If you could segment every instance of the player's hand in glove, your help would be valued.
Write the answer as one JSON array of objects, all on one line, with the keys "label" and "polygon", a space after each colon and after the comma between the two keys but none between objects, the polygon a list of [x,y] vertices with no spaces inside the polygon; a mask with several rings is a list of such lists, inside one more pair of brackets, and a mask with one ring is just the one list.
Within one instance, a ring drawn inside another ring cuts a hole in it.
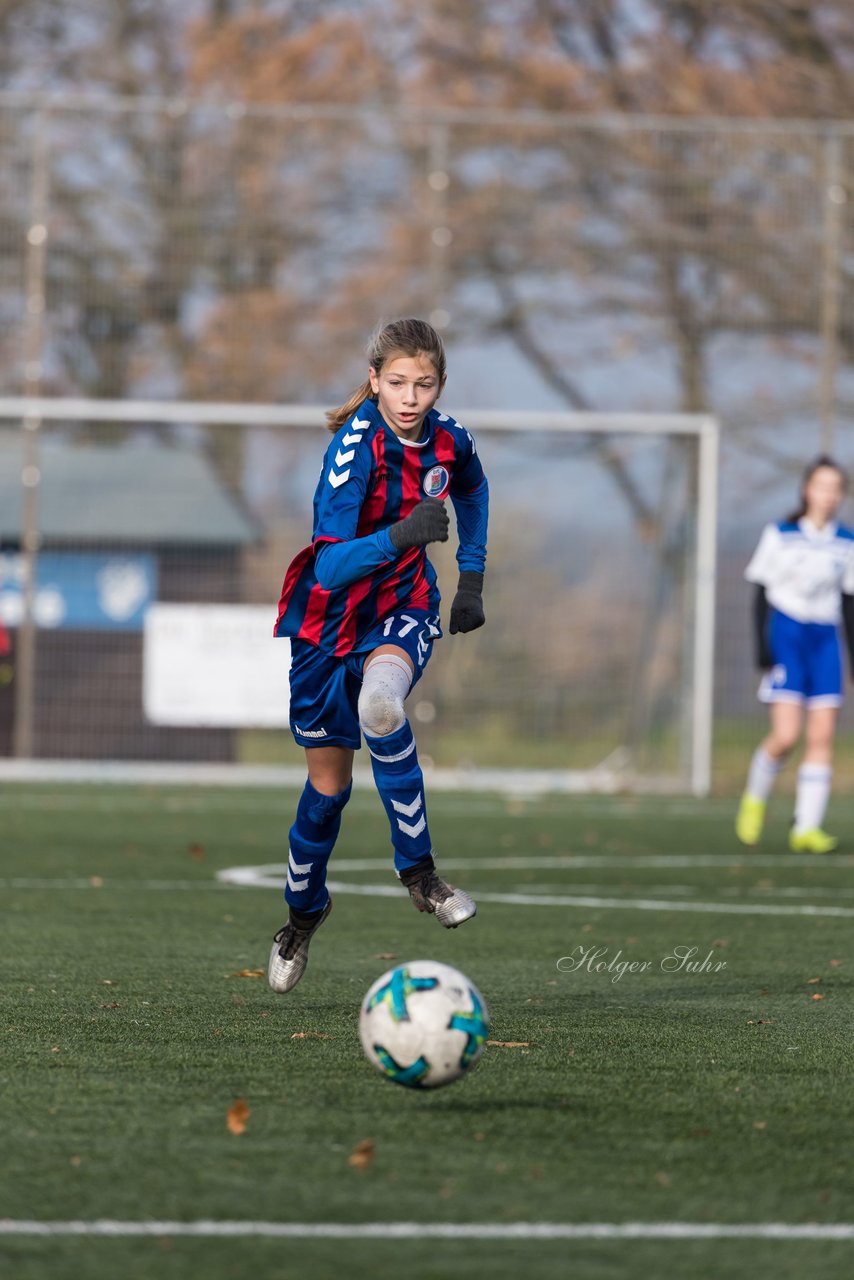
[{"label": "player's hand in glove", "polygon": [[448,540],[449,532],[449,518],[444,503],[435,498],[427,497],[415,507],[409,515],[389,528],[389,535],[394,546],[400,552],[436,541],[443,542]]},{"label": "player's hand in glove", "polygon": [[458,589],[451,607],[449,630],[451,634],[471,632],[485,624],[485,617],[482,598],[483,574],[475,571],[460,571]]}]

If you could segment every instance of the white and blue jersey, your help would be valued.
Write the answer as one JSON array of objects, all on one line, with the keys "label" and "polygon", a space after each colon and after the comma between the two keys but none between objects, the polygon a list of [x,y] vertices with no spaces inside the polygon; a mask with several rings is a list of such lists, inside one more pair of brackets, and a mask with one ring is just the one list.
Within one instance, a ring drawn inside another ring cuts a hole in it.
[{"label": "white and blue jersey", "polygon": [[764,678],[758,695],[765,702],[790,701],[815,706],[839,706],[842,700],[843,677],[840,635],[844,596],[854,596],[854,532],[832,522],[820,529],[804,516],[800,520],[767,525],[744,574],[747,580],[763,588],[770,610],[767,637],[773,668]]}]

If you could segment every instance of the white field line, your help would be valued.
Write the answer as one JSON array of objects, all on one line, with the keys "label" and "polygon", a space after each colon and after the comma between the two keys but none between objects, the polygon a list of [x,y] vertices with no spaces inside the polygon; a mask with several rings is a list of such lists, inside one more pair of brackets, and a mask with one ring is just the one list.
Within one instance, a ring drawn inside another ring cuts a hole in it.
[{"label": "white field line", "polygon": [[[854,917],[854,907],[806,903],[732,902],[693,901],[681,895],[676,901],[663,897],[612,896],[603,885],[577,885],[585,892],[565,893],[555,886],[533,886],[541,891],[529,892],[519,885],[514,892],[475,891],[480,902],[520,906],[548,906],[746,915]],[[283,863],[258,866],[241,866],[218,871],[214,880],[116,879],[101,876],[64,878],[18,877],[0,878],[0,890],[147,890],[169,892],[179,891],[220,890],[235,887],[281,890],[287,869]],[[553,855],[532,857],[506,856],[493,860],[465,858],[443,860],[443,868],[473,870],[540,869],[617,866],[628,869],[645,866],[685,867],[698,865],[698,860],[683,856],[626,858],[603,855],[567,856]],[[390,879],[382,884],[357,884],[335,878],[329,882],[329,891],[359,896],[399,897],[404,891]],[[343,859],[336,864],[338,874],[390,869],[389,858]],[[779,893],[827,896],[832,890],[805,887],[801,889],[781,889]],[[693,891],[689,885],[660,886],[659,891],[687,895]],[[812,867],[828,864],[827,859],[804,858],[800,863]],[[791,868],[796,859],[780,858],[774,865]],[[720,894],[727,896],[738,890],[721,885]]]},{"label": "white field line", "polygon": [[[700,854],[649,855],[563,854],[528,856],[524,854],[476,857],[441,856],[442,869],[486,871],[499,870],[597,869],[601,868],[616,869],[626,872],[650,869],[662,870],[731,869],[747,872],[758,868],[775,870],[837,868],[854,869],[854,855],[751,855],[747,856]],[[348,872],[389,870],[392,864],[390,852],[388,857],[362,858],[335,857],[332,866]],[[66,851],[54,845],[40,850],[54,858],[64,856]],[[18,849],[3,849],[6,856],[21,856]],[[281,864],[265,864],[261,869],[278,871]]]},{"label": "white field line", "polygon": [[99,890],[104,889],[128,891],[150,890],[157,891],[190,891],[221,890],[228,887],[227,883],[215,880],[132,880],[97,876],[90,878],[34,878],[20,877],[0,878],[0,890]]},{"label": "white field line", "polygon": [[0,1235],[110,1237],[173,1237],[230,1238],[263,1237],[302,1239],[400,1240],[405,1239],[498,1240],[688,1240],[732,1239],[803,1240],[854,1240],[854,1223],[704,1223],[678,1222],[576,1223],[520,1222],[505,1224],[481,1223],[378,1222],[362,1223],[283,1223],[259,1221],[179,1221],[157,1220],[125,1221],[112,1219],[57,1221],[0,1219]]},{"label": "white field line", "polygon": [[[292,787],[302,789],[306,776],[304,765],[240,765],[231,763],[99,761],[5,759],[0,762],[0,782],[71,784],[97,784],[277,788]],[[594,768],[584,770],[431,767],[424,770],[431,790],[452,792],[489,793],[527,800],[553,795],[573,796],[612,795],[620,792],[626,782],[615,773]],[[634,779],[638,791],[681,798],[685,787],[675,778]],[[371,770],[361,765],[354,770],[354,788],[369,790],[374,786]]]},{"label": "white field line", "polygon": [[[746,915],[793,916],[812,916],[854,918],[854,909],[834,905],[699,902],[683,899],[676,901],[655,898],[619,897],[588,895],[484,892],[474,889],[478,902],[523,906],[571,906],[594,908]],[[287,871],[286,865],[259,867],[239,867],[218,871],[217,878],[222,881],[243,887],[264,888],[281,888]],[[329,892],[372,897],[398,897],[404,892],[399,886],[387,883],[379,885],[359,885],[335,879],[328,882]],[[348,863],[342,862],[336,867],[339,873],[347,868]],[[442,867],[452,867],[455,863],[449,858]],[[365,859],[359,866],[367,870]],[[355,861],[349,865],[351,870],[355,869]]]},{"label": "white field line", "polygon": [[[617,868],[627,872],[637,869],[692,869],[696,867],[738,867],[748,870],[756,866],[784,869],[795,867],[817,869],[824,867],[852,867],[854,860],[850,855],[710,855],[597,855],[553,854],[549,855],[501,855],[494,857],[440,857],[441,869],[487,870],[518,870],[564,868]],[[386,858],[335,858],[331,865],[336,869],[349,872],[388,870],[392,864],[390,855]],[[253,869],[285,875],[287,864],[270,864]],[[230,875],[231,871],[222,871],[220,875]]]}]

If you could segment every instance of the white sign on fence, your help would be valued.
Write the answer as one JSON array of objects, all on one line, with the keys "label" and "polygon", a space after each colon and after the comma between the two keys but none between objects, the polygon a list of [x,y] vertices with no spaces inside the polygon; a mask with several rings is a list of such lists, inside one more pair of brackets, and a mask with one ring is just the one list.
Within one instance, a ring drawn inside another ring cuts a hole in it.
[{"label": "white sign on fence", "polygon": [[190,727],[279,728],[288,726],[290,641],[272,636],[274,613],[269,606],[154,604],[147,609],[144,626],[143,702],[146,718],[156,725]]}]

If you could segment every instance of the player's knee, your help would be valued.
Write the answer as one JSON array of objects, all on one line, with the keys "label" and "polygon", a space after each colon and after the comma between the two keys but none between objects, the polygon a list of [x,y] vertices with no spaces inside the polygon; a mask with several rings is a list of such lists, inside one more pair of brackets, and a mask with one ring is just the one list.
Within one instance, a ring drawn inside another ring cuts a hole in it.
[{"label": "player's knee", "polygon": [[402,699],[387,689],[380,687],[363,687],[358,704],[359,723],[364,732],[375,737],[387,736],[402,727],[405,720],[405,714]]},{"label": "player's knee", "polygon": [[788,731],[778,732],[776,738],[777,756],[782,760],[787,759],[797,746],[801,735],[799,731]]},{"label": "player's knee", "polygon": [[388,736],[402,727],[405,722],[404,701],[411,685],[412,675],[409,667],[403,659],[395,654],[384,654],[369,661],[365,669],[358,704],[359,723],[363,732],[374,737]]}]

